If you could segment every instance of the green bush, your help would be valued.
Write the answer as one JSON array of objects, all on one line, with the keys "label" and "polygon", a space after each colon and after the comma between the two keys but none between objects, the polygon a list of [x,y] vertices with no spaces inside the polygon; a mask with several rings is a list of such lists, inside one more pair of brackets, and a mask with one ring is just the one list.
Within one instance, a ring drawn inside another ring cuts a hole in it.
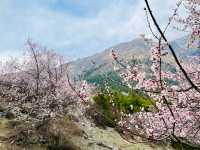
[{"label": "green bush", "polygon": [[96,106],[95,110],[96,108],[96,113],[94,113],[93,119],[95,119],[95,121],[98,125],[105,126],[114,127],[116,126],[116,122],[115,119],[119,118],[119,113],[115,110],[117,109],[113,109],[113,108],[110,104],[109,100],[109,96],[107,95],[100,95],[93,97],[94,100],[96,105],[94,106]]},{"label": "green bush", "polygon": [[95,103],[97,111],[101,113],[99,114],[105,118],[103,118],[106,126],[115,127],[117,122],[120,118],[121,116],[121,112],[126,113],[132,113],[141,111],[141,110],[143,107],[145,111],[149,111],[150,106],[152,106],[154,102],[154,101],[146,96],[139,94],[135,92],[131,92],[125,93],[119,91],[113,90],[110,94],[103,92],[93,97],[93,99]]}]

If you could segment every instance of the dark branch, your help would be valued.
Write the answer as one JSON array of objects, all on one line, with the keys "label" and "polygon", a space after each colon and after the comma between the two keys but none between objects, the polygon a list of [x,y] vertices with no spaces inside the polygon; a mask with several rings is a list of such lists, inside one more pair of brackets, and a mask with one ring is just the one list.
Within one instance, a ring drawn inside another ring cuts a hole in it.
[{"label": "dark branch", "polygon": [[192,81],[185,70],[182,66],[178,58],[177,57],[175,52],[173,48],[169,42],[168,41],[161,29],[156,20],[149,5],[148,0],[145,0],[146,5],[152,19],[155,25],[161,36],[168,45],[169,48],[175,60],[175,61],[184,75],[187,80],[191,85],[194,89],[200,93],[200,90]]}]

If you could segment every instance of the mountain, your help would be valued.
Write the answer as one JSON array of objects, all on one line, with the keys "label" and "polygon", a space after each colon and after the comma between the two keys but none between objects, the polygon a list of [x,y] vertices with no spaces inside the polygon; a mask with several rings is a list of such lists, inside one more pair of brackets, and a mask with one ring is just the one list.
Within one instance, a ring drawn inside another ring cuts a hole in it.
[{"label": "mountain", "polygon": [[192,47],[188,48],[188,39],[191,37],[187,36],[186,36],[179,38],[171,42],[171,43],[177,54],[178,54],[183,57],[190,56],[194,56],[194,55],[198,56],[196,55],[200,56],[200,42],[199,40],[196,44],[196,47]]},{"label": "mountain", "polygon": [[69,67],[71,72],[74,74],[80,74],[87,70],[98,67],[101,67],[102,71],[105,71],[112,70],[113,66],[112,67],[112,62],[113,60],[111,56],[111,51],[113,48],[120,57],[128,59],[133,56],[138,57],[138,58],[141,57],[141,58],[147,56],[149,49],[149,48],[142,39],[134,39],[134,40],[127,42],[121,43],[112,47],[106,49],[102,52],[88,57],[79,59],[75,61],[69,63]]},{"label": "mountain", "polygon": [[[100,53],[84,58],[79,59],[75,61],[70,62],[68,67],[70,71],[73,75],[80,75],[84,73],[85,72],[90,71],[90,74],[98,74],[113,71],[113,63],[112,65],[113,60],[111,56],[111,50],[114,49],[121,59],[122,58],[126,60],[130,60],[133,56],[135,58],[143,61],[148,59],[150,54],[150,48],[143,39],[139,38],[138,38],[131,41],[122,43],[116,45],[106,49]],[[198,48],[195,49],[187,48],[187,42],[188,36],[185,36],[170,42],[172,46],[175,50],[177,55],[180,59],[185,59],[186,57],[184,56],[199,55],[200,55],[200,49]]]}]

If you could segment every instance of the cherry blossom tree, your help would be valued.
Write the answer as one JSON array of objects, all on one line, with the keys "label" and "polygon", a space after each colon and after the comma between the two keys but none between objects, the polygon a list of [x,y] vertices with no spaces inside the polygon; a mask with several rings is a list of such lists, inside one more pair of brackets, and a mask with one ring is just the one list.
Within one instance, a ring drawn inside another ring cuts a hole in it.
[{"label": "cherry blossom tree", "polygon": [[17,118],[22,119],[41,120],[53,117],[56,117],[56,115],[60,115],[65,113],[65,109],[71,104],[75,103],[75,99],[73,94],[71,94],[70,88],[67,81],[66,74],[66,66],[64,66],[64,61],[63,57],[54,52],[38,44],[28,40],[26,43],[27,51],[26,51],[24,59],[20,62],[13,60],[7,63],[4,68],[5,72],[1,74],[1,96],[3,100],[2,102],[8,109],[16,114]]},{"label": "cherry blossom tree", "polygon": [[[142,91],[154,100],[152,103],[154,107],[151,111],[147,112],[143,110],[141,112],[130,114],[126,114],[122,113],[121,121],[118,123],[125,134],[130,134],[137,135],[146,139],[157,141],[170,140],[179,143],[181,146],[186,145],[191,145],[194,147],[199,147],[200,143],[200,129],[199,125],[200,117],[199,101],[200,97],[200,63],[199,65],[200,56],[196,56],[189,59],[185,62],[181,61],[176,54],[174,49],[165,35],[169,26],[175,21],[184,26],[183,31],[188,29],[191,34],[189,40],[189,45],[193,45],[197,42],[197,49],[199,45],[200,34],[199,17],[200,19],[199,7],[199,0],[184,0],[177,3],[174,12],[170,18],[168,23],[164,29],[162,30],[153,14],[150,6],[148,0],[145,0],[146,6],[145,10],[147,17],[149,28],[155,40],[148,39],[143,36],[145,42],[151,46],[151,64],[150,71],[146,72],[142,66],[143,65],[137,64],[131,66],[121,61],[116,52],[112,49],[112,57],[120,69],[120,75],[123,79],[124,83],[135,90]],[[188,14],[185,19],[178,15],[178,9],[182,5],[188,10]],[[89,98],[84,94],[84,95],[71,84],[70,86],[81,99],[85,102],[85,98]],[[152,21],[158,31],[158,34],[155,33],[149,20],[152,19]],[[172,66],[174,71],[165,69],[166,64],[173,64]],[[173,84],[166,81],[175,81]],[[84,91],[85,93],[86,89],[84,85]]]},{"label": "cherry blossom tree", "polygon": [[[190,46],[199,46],[200,32],[199,20],[200,16],[199,9],[200,4],[198,0],[186,0],[177,3],[177,9],[175,9],[174,14],[170,18],[165,30],[162,30],[157,21],[150,7],[148,0],[145,0],[146,6],[145,10],[152,20],[155,26],[158,31],[159,35],[155,34],[152,29],[148,18],[149,27],[154,37],[158,42],[144,38],[144,39],[151,47],[151,60],[152,64],[150,69],[152,73],[150,74],[144,71],[141,65],[129,66],[121,63],[116,52],[112,49],[112,55],[113,59],[121,68],[121,76],[128,85],[129,87],[133,87],[137,90],[141,90],[154,99],[156,103],[153,110],[149,112],[142,111],[134,114],[125,114],[119,124],[123,129],[125,133],[130,133],[139,135],[150,140],[164,140],[169,139],[182,145],[186,144],[198,147],[200,144],[200,130],[199,126],[200,116],[199,104],[200,94],[200,63],[199,65],[200,57],[198,55],[190,58],[185,62],[181,61],[177,56],[173,47],[165,36],[165,32],[172,21],[176,21],[185,27],[181,30],[188,30],[192,34],[188,40]],[[186,18],[182,18],[177,14],[177,10],[182,3],[188,11],[188,15]],[[174,60],[174,66],[175,71],[164,69],[165,64],[171,64],[173,63],[166,58],[170,56],[170,51]],[[176,84],[171,84],[166,81],[176,81]],[[133,81],[137,81],[134,86],[130,85]]]}]

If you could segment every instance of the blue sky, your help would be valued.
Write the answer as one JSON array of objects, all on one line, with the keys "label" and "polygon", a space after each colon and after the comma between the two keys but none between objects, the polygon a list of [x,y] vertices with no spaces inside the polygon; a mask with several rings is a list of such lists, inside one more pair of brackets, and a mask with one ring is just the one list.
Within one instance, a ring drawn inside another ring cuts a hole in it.
[{"label": "blue sky", "polygon": [[[138,37],[139,34],[144,33],[149,33],[148,31],[143,9],[145,7],[143,0],[0,0],[0,57],[2,60],[9,56],[20,56],[25,47],[24,44],[26,39],[30,38],[35,41],[55,50],[59,53],[64,55],[71,59],[88,56],[105,49],[120,42],[128,41]],[[162,0],[149,0],[159,21],[162,26],[166,24],[168,20],[168,16],[173,12],[172,9],[175,8],[175,0],[166,0],[164,6]],[[170,39],[177,38],[178,34],[169,34]]]}]

